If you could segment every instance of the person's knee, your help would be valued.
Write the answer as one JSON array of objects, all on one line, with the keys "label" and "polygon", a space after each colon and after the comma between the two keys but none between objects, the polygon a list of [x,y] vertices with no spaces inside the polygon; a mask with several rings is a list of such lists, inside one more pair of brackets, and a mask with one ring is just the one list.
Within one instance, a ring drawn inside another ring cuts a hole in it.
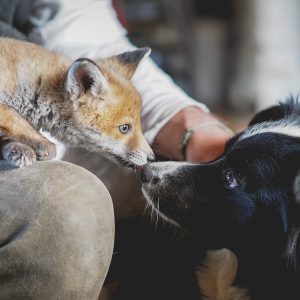
[{"label": "person's knee", "polygon": [[[0,172],[0,191],[4,204],[0,209],[0,215],[6,215],[6,225],[0,220],[0,240],[2,244],[0,251],[0,264],[5,276],[15,274],[17,270],[22,274],[26,273],[26,278],[20,278],[26,282],[27,289],[32,284],[39,287],[40,293],[47,290],[48,299],[55,299],[55,293],[59,292],[62,299],[93,299],[101,287],[111,259],[114,236],[114,221],[112,204],[110,196],[105,187],[98,178],[82,168],[63,162],[44,162],[22,169],[11,169]],[[7,261],[19,262],[13,266],[2,264],[4,256]],[[19,287],[19,296],[26,291]],[[18,279],[12,278],[6,287]]]}]

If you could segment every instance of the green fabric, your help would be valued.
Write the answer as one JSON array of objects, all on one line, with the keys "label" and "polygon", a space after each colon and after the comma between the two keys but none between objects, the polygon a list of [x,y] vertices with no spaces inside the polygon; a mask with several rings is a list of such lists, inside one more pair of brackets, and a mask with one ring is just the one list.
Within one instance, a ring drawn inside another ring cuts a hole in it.
[{"label": "green fabric", "polygon": [[114,218],[111,198],[106,188],[100,180],[94,175],[82,168],[66,162],[54,161],[39,162],[23,168],[13,168],[0,160],[0,300],[97,300],[112,257],[114,237]]}]

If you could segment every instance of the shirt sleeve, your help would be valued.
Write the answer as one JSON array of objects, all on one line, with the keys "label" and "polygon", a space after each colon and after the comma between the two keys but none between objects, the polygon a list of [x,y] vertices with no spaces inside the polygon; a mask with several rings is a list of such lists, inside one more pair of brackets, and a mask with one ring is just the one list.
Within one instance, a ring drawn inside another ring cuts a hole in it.
[{"label": "shirt sleeve", "polygon": [[[57,14],[43,29],[42,33],[46,43],[46,47],[67,56],[72,60],[82,57],[87,57],[93,59],[101,58],[121,53],[122,52],[135,49],[126,36],[127,32],[121,25],[118,20],[110,0],[60,0],[60,8]],[[142,107],[142,127],[146,138],[150,144],[154,142],[155,137],[161,128],[179,111],[188,106],[196,106],[204,111],[208,112],[207,107],[191,98],[186,94],[175,84],[171,78],[155,65],[151,58],[146,58],[139,66],[132,79],[134,85],[141,95],[143,104]]]}]

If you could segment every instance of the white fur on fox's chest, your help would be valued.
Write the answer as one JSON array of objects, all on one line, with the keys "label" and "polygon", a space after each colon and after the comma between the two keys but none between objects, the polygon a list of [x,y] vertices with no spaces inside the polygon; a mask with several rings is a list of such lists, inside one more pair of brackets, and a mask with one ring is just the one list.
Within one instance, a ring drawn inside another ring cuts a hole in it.
[{"label": "white fur on fox's chest", "polygon": [[41,129],[40,132],[43,136],[44,136],[50,141],[56,145],[56,156],[52,159],[57,160],[61,160],[63,157],[66,151],[66,145],[59,141],[48,132]]}]

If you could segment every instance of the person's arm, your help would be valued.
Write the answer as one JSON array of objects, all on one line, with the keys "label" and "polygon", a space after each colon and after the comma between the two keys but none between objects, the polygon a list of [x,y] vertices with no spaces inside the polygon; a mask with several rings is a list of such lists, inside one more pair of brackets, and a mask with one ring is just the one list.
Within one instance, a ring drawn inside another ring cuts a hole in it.
[{"label": "person's arm", "polygon": [[[180,143],[187,127],[194,127],[204,122],[211,122],[215,120],[208,112],[206,106],[190,98],[178,87],[174,83],[171,78],[156,66],[151,59],[147,58],[138,69],[133,78],[133,83],[142,96],[143,105],[142,112],[142,124],[145,136],[150,144],[154,144],[154,149],[158,152],[173,159],[183,159],[180,150]],[[135,48],[126,37],[126,32],[119,22],[109,0],[60,0],[61,6],[58,13],[54,19],[46,25],[44,32],[47,47],[55,50],[68,56],[73,59],[80,57],[87,57],[95,59],[120,53]],[[227,132],[218,127],[211,126],[197,129],[188,142],[186,152],[188,160],[198,160],[203,161],[212,159],[215,154],[219,154],[223,151],[224,141],[229,137]],[[215,145],[210,145],[213,140]],[[199,134],[200,139],[196,138]],[[208,128],[212,127],[212,131]]]}]

